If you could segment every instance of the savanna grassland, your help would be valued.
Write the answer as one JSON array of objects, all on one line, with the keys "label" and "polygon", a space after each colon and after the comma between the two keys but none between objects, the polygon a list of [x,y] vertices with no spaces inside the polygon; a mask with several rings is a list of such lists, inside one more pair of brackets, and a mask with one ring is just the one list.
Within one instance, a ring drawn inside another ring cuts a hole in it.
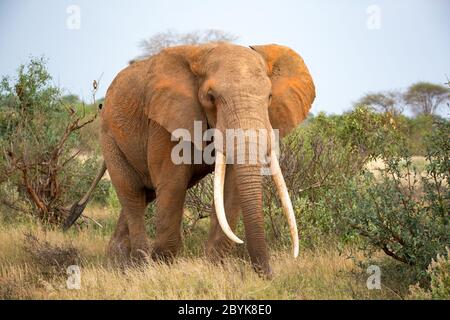
[{"label": "savanna grassland", "polygon": [[[289,232],[273,182],[265,176],[263,200],[264,226],[275,276],[272,280],[261,279],[252,269],[244,245],[240,245],[223,264],[213,264],[205,258],[203,247],[207,238],[213,193],[211,174],[187,192],[182,228],[183,248],[173,264],[161,264],[150,261],[143,265],[124,265],[108,260],[105,251],[120,211],[120,204],[109,179],[101,180],[87,209],[73,227],[63,233],[61,225],[71,205],[79,200],[88,189],[102,161],[99,143],[98,101],[88,106],[73,95],[65,96],[54,86],[43,59],[32,59],[28,64],[20,66],[16,78],[3,78],[0,84],[0,299],[450,299],[450,263],[448,258],[450,245],[450,146],[449,142],[450,120],[433,114],[421,113],[407,117],[397,109],[380,110],[375,103],[384,101],[383,95],[372,96],[342,115],[312,114],[280,144],[280,164],[292,202],[300,234],[300,257],[292,259]],[[67,267],[77,265],[80,271],[80,289],[69,289]],[[437,85],[422,85],[407,92],[417,103],[424,94],[433,94]],[[146,213],[147,234],[154,239],[155,209],[152,203]],[[242,237],[244,233],[241,222],[235,231]],[[367,284],[370,275],[370,285],[380,288],[369,290]],[[448,89],[441,87],[439,92],[448,93]]]},{"label": "savanna grassland", "polygon": [[[391,274],[382,275],[382,290],[368,290],[366,284],[368,276],[364,267],[359,264],[363,257],[360,251],[330,247],[302,250],[298,259],[293,259],[289,248],[270,252],[275,276],[272,280],[264,280],[257,276],[249,265],[248,260],[239,258],[239,254],[230,258],[222,265],[216,265],[207,260],[201,252],[201,246],[205,239],[207,223],[200,226],[200,232],[188,236],[181,254],[172,265],[160,264],[151,262],[147,265],[125,267],[110,262],[105,256],[105,250],[110,234],[110,230],[104,230],[93,223],[65,234],[56,229],[49,229],[35,223],[25,221],[18,224],[1,224],[0,229],[0,299],[400,299],[409,297],[408,287],[402,282],[402,276],[394,272],[395,267],[391,265]],[[65,272],[69,263],[77,263],[81,269],[81,288],[69,290],[66,284],[69,275]],[[104,226],[111,225],[117,217],[103,208],[92,208],[86,213]],[[380,263],[388,262],[381,255],[377,255]],[[29,234],[34,235],[36,243],[30,243]],[[199,247],[188,247],[194,243]]]}]

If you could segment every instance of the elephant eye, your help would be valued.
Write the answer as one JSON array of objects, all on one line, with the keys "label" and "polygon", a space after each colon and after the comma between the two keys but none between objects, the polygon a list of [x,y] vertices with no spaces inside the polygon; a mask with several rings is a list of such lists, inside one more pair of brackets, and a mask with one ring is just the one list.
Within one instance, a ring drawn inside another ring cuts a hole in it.
[{"label": "elephant eye", "polygon": [[272,100],[272,94],[270,94],[269,97],[269,104]]}]

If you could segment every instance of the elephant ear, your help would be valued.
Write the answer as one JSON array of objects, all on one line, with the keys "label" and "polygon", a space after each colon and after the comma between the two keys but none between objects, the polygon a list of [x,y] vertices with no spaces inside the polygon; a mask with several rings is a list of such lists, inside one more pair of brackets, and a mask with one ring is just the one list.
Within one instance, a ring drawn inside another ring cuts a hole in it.
[{"label": "elephant ear", "polygon": [[311,76],[302,58],[294,51],[287,47],[273,44],[271,45],[265,45],[251,46],[251,48],[260,54],[267,63],[269,76],[272,83],[272,101],[269,107],[269,115],[272,127],[280,130],[280,136],[283,137],[299,125],[307,116],[315,97],[315,87]]},{"label": "elephant ear", "polygon": [[147,92],[145,104],[147,117],[156,122],[163,127],[176,138],[182,138],[187,141],[187,137],[182,135],[178,129],[184,129],[189,131],[190,135],[190,140],[196,147],[200,149],[202,141],[197,141],[194,137],[194,121],[201,121],[202,133],[207,129],[207,123],[206,116],[198,100],[198,80],[193,70],[201,57],[201,53],[207,48],[204,46],[180,46],[166,49],[151,58],[147,79],[148,80],[146,90]]}]

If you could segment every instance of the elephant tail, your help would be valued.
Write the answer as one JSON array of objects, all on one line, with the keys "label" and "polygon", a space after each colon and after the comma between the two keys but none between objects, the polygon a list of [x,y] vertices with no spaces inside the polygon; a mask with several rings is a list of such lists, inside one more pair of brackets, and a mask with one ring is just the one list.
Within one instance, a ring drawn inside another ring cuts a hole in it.
[{"label": "elephant tail", "polygon": [[96,177],[86,194],[79,201],[74,203],[68,210],[68,214],[65,220],[62,225],[63,230],[65,231],[69,229],[81,215],[85,208],[87,204],[90,200],[95,189],[97,185],[105,173],[107,168],[105,163],[103,160],[101,167],[98,172]]}]

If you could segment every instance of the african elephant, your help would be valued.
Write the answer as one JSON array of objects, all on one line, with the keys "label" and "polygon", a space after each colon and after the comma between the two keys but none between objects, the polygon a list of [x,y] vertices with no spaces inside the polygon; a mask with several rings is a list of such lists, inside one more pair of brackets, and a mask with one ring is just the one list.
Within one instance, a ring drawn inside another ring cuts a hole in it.
[{"label": "african elephant", "polygon": [[[220,258],[229,252],[235,242],[242,242],[233,233],[242,211],[248,252],[255,270],[268,277],[272,274],[263,227],[261,163],[234,163],[228,159],[226,147],[215,145],[216,164],[197,163],[191,164],[175,164],[171,158],[171,151],[180,142],[172,136],[178,128],[186,129],[194,137],[194,121],[201,121],[201,131],[212,127],[221,132],[230,129],[265,129],[268,135],[278,128],[281,137],[285,136],[305,118],[315,97],[315,87],[309,72],[301,57],[291,49],[277,45],[266,45],[247,47],[225,43],[215,43],[203,45],[171,47],[147,59],[133,63],[120,72],[109,87],[101,114],[101,144],[105,162],[122,208],[118,223],[109,245],[109,252],[137,258],[148,255],[156,259],[171,259],[179,250],[181,242],[180,230],[186,191],[209,173],[215,171],[214,187],[215,211],[211,216],[210,231],[206,246],[207,255]],[[273,136],[267,137],[267,149],[270,166],[289,225],[294,246],[294,256],[298,255],[298,239],[296,222],[291,203],[277,159],[273,151]],[[147,205],[156,198],[156,237],[151,248],[145,231],[144,214]],[[250,149],[251,140],[246,139],[243,147]],[[193,149],[203,148],[190,141]]]}]

